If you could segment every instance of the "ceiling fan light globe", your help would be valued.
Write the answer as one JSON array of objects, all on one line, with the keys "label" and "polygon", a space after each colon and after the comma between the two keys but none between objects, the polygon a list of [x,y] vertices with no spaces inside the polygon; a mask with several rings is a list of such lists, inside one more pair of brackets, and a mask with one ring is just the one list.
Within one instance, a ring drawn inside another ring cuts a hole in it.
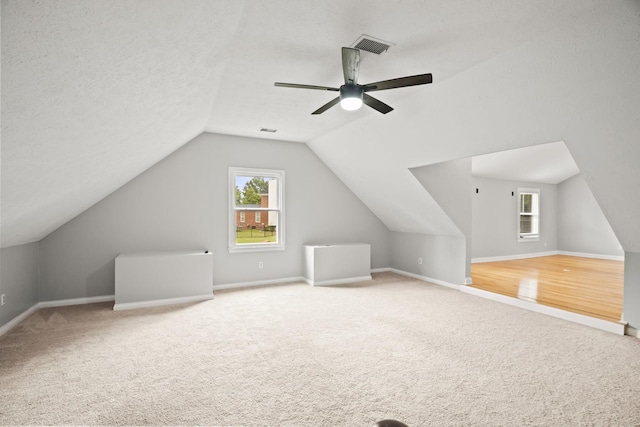
[{"label": "ceiling fan light globe", "polygon": [[346,97],[348,98],[343,98],[340,100],[340,104],[343,109],[348,111],[352,111],[357,110],[362,106],[363,102],[361,98],[355,97]]},{"label": "ceiling fan light globe", "polygon": [[345,110],[351,111],[359,109],[362,105],[363,101],[363,92],[362,88],[356,85],[350,84],[346,84],[340,87],[340,103],[341,107]]}]

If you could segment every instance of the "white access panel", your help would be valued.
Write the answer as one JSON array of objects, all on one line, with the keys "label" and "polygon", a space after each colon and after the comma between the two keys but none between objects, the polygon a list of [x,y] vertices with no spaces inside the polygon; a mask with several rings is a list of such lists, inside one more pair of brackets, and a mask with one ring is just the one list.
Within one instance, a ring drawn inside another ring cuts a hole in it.
[{"label": "white access panel", "polygon": [[164,252],[121,254],[115,260],[115,301],[114,310],[119,310],[213,299],[213,254],[203,251],[191,252]]},{"label": "white access panel", "polygon": [[330,285],[368,280],[371,280],[371,252],[369,244],[357,243],[345,244],[305,245],[303,260],[303,277],[306,282],[314,286]]}]

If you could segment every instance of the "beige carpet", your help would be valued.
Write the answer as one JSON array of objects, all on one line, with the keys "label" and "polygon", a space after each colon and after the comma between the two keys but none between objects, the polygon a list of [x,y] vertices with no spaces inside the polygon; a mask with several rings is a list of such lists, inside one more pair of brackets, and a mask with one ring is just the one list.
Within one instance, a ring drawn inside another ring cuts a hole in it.
[{"label": "beige carpet", "polygon": [[215,293],[215,300],[195,304],[117,312],[112,312],[110,303],[40,310],[0,339],[0,424],[97,425],[371,426],[377,420],[393,417],[411,426],[509,426],[532,425],[567,426],[631,426],[640,424],[640,340],[607,333],[389,273],[381,273],[370,282],[317,289],[301,283]]}]

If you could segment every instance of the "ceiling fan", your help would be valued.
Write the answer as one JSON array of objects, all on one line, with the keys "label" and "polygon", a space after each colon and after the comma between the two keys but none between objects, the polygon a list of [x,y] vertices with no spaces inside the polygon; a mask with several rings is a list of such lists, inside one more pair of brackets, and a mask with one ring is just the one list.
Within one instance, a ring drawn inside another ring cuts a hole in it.
[{"label": "ceiling fan", "polygon": [[370,92],[432,83],[431,73],[404,77],[376,82],[363,85],[357,83],[360,59],[360,50],[354,48],[342,47],[342,62],[345,84],[337,88],[313,85],[285,83],[276,82],[274,86],[281,87],[298,88],[339,92],[339,96],[325,104],[311,114],[320,114],[339,103],[344,110],[356,110],[360,108],[363,103],[385,115],[394,109],[393,108],[366,93]]}]

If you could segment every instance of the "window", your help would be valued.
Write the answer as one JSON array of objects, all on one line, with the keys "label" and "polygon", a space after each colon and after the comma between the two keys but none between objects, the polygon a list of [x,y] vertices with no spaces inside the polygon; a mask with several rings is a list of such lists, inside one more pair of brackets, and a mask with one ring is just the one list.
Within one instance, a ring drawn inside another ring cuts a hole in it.
[{"label": "window", "polygon": [[255,169],[229,167],[229,252],[259,251],[270,250],[281,250],[285,249],[284,240],[284,170]]},{"label": "window", "polygon": [[528,189],[518,188],[518,227],[517,234],[519,242],[528,241],[539,241],[539,236],[540,208],[539,205],[540,193],[539,189]]}]

